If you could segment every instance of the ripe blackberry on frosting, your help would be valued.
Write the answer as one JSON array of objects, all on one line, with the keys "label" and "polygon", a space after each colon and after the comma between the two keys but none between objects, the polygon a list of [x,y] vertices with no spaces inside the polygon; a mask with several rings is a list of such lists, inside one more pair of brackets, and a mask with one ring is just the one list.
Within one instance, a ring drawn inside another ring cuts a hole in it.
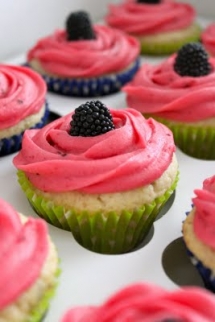
[{"label": "ripe blackberry on frosting", "polygon": [[184,152],[191,156],[201,159],[215,160],[214,139],[215,141],[215,59],[208,56],[203,46],[199,43],[188,43],[181,48],[178,52],[159,64],[155,65],[144,64],[132,82],[126,85],[123,89],[127,95],[127,102],[128,106],[138,110],[146,117],[152,117],[168,126],[173,132],[176,145]]},{"label": "ripe blackberry on frosting", "polygon": [[127,252],[134,248],[147,234],[161,208],[166,202],[175,189],[178,177],[178,166],[175,154],[175,147],[171,132],[164,126],[151,119],[146,121],[140,113],[132,109],[120,110],[109,110],[101,101],[89,101],[76,108],[74,112],[59,119],[48,125],[40,131],[25,131],[21,152],[14,158],[14,164],[18,170],[19,182],[28,199],[38,214],[56,226],[71,231],[78,242],[88,249],[102,253],[120,253]]},{"label": "ripe blackberry on frosting", "polygon": [[165,54],[170,54],[177,51],[183,45],[191,41],[198,41],[200,37],[201,29],[196,22],[196,13],[194,8],[190,4],[166,0],[123,0],[118,4],[111,4],[106,19],[107,24],[115,28],[117,28],[137,38],[140,43],[142,54],[160,55]]},{"label": "ripe blackberry on frosting", "polygon": [[91,97],[108,94],[119,91],[123,85],[132,79],[139,67],[139,56],[140,48],[136,39],[112,28],[100,24],[93,25],[87,13],[83,11],[73,12],[66,18],[65,29],[57,30],[52,34],[39,40],[29,51],[27,55],[27,63],[44,77],[49,90],[59,94],[70,96],[81,96]]}]

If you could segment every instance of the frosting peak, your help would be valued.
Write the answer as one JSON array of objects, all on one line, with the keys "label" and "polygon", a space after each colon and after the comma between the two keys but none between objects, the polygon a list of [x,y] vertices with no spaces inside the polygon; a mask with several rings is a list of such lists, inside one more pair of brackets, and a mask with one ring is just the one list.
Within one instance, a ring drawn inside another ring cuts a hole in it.
[{"label": "frosting peak", "polygon": [[133,109],[127,109],[123,110],[111,110],[115,130],[106,133],[95,137],[78,137],[69,135],[70,124],[72,113],[59,119],[40,130],[26,130],[23,138],[22,149],[14,159],[14,165],[25,173],[34,186],[44,191],[56,192],[71,191],[76,191],[91,193],[100,193],[119,192],[137,188],[150,183],[159,178],[171,163],[175,147],[171,131],[161,124],[151,119],[145,120],[141,114]]},{"label": "frosting peak", "polygon": [[6,65],[0,65],[0,130],[10,127],[15,125],[25,118],[30,115],[35,114],[39,111],[44,104],[45,100],[46,89],[46,85],[41,76],[36,73],[30,69],[25,67],[12,66]]},{"label": "frosting peak", "polygon": [[110,27],[99,25],[95,25],[94,30],[96,34],[96,39],[89,40],[67,41],[66,30],[57,30],[54,34],[41,39],[28,53],[27,61],[37,60],[41,65],[45,72],[62,77],[75,78],[95,77],[118,72],[126,68],[138,58],[140,49],[139,44],[136,39]]},{"label": "frosting peak", "polygon": [[66,314],[62,320],[62,322],[85,322],[89,321],[98,322],[130,322],[128,321],[135,322],[141,321],[148,322],[154,322],[167,320],[171,320],[191,322],[211,322],[215,320],[215,314],[214,309],[215,301],[212,295],[208,292],[202,289],[195,287],[185,287],[171,292],[165,290],[158,286],[147,284],[134,284],[123,289],[108,299],[104,304],[99,307],[81,307],[72,309]]},{"label": "frosting peak", "polygon": [[211,247],[215,250],[215,176],[206,179],[203,183],[203,189],[197,189],[193,192],[195,192],[196,196],[193,201],[195,207],[194,226],[194,231],[197,236],[202,242]]},{"label": "frosting peak", "polygon": [[175,54],[163,62],[155,66],[154,65],[144,64],[140,70],[137,73],[132,82],[127,85],[123,88],[127,95],[127,100],[128,106],[136,109],[145,114],[152,114],[162,118],[168,119],[181,122],[196,122],[215,117],[215,59],[210,58],[210,63],[212,67],[212,72],[208,75],[199,77],[181,76],[176,73],[173,66],[174,64],[176,55]]},{"label": "frosting peak", "polygon": [[180,3],[170,0],[163,0],[159,3],[153,5],[145,3],[137,3],[136,0],[125,0],[121,3],[116,5],[109,5],[109,13],[106,18],[107,23],[111,26],[119,29],[131,34],[138,36],[146,36],[165,32],[169,32],[182,29],[188,27],[193,23],[195,16],[195,11],[193,7],[188,4]]},{"label": "frosting peak", "polygon": [[26,290],[31,286],[38,277],[40,273],[48,252],[47,228],[44,221],[40,220],[36,220],[32,218],[28,219],[26,223],[22,224],[18,213],[8,204],[4,201],[0,199],[0,260],[1,264],[0,285],[1,292],[0,295],[0,310],[4,308],[14,301]]}]

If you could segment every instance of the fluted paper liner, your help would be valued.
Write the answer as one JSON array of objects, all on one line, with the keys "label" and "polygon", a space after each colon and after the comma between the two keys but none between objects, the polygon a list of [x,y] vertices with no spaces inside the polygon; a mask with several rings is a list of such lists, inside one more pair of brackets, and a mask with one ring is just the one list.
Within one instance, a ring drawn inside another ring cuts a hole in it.
[{"label": "fluted paper liner", "polygon": [[141,242],[147,234],[159,212],[160,208],[165,204],[175,189],[178,179],[178,175],[170,188],[160,197],[155,199],[152,203],[144,205],[138,209],[132,210],[124,210],[119,212],[115,211],[111,211],[105,213],[101,211],[91,212],[87,210],[79,210],[57,205],[52,202],[52,200],[45,199],[44,197],[37,194],[35,189],[22,171],[18,171],[18,180],[30,203],[39,216],[43,218],[48,222],[60,228],[71,231],[74,237],[80,245],[88,249],[96,252],[108,254],[117,254],[127,252],[131,250]]}]

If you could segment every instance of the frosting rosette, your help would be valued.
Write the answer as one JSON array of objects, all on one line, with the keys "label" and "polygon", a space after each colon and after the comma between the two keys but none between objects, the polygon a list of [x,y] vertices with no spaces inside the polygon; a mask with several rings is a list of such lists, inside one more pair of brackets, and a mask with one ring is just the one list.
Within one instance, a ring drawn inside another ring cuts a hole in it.
[{"label": "frosting rosette", "polygon": [[197,237],[206,245],[214,249],[215,249],[214,229],[215,223],[215,219],[214,215],[215,211],[215,176],[205,179],[203,185],[203,189],[197,189],[193,192],[195,192],[196,196],[193,201],[195,207],[194,226],[194,231]]},{"label": "frosting rosette", "polygon": [[73,136],[69,135],[71,117],[71,113],[47,125],[42,130],[27,130],[24,135],[22,145],[22,149],[14,159],[14,165],[20,170],[24,171],[30,181],[34,186],[43,191],[55,192],[76,191],[90,193],[104,193],[119,192],[137,188],[150,183],[159,178],[168,167],[172,161],[174,151],[175,147],[171,131],[163,125],[151,119],[146,120],[139,112],[132,109],[126,109],[124,110],[111,110],[115,129],[104,134],[93,137],[87,137]]},{"label": "frosting rosette", "polygon": [[13,302],[34,283],[39,276],[48,253],[48,248],[47,229],[44,221],[30,218],[24,223],[21,223],[20,217],[16,211],[12,207],[2,200],[0,200],[0,237],[1,235],[0,244],[0,259],[1,263],[0,286],[1,290],[0,299],[0,311]]},{"label": "frosting rosette", "polygon": [[0,64],[0,131],[16,125],[21,121],[31,115],[39,112],[45,103],[46,85],[41,76],[36,73],[28,68],[24,67],[12,66]]},{"label": "frosting rosette", "polygon": [[83,322],[87,321],[98,322],[118,322],[116,321],[125,322],[131,321],[133,322],[142,321],[146,322],[175,321],[198,322],[212,322],[215,318],[215,314],[214,310],[215,300],[211,294],[205,290],[195,287],[186,287],[172,291],[167,291],[158,286],[143,283],[141,284],[135,284],[124,288],[109,298],[103,305],[95,307],[79,307],[69,310],[62,319],[61,322]]},{"label": "frosting rosette", "polygon": [[212,23],[205,29],[201,36],[201,39],[203,44],[207,50],[211,55],[215,56],[215,23]]},{"label": "frosting rosette", "polygon": [[193,7],[189,4],[179,3],[169,0],[164,0],[157,4],[150,4],[138,3],[134,0],[126,0],[121,3],[116,5],[109,5],[109,12],[106,18],[107,23],[111,26],[117,28],[133,35],[140,36],[145,36],[180,30],[189,27],[194,21],[195,15],[195,11]]},{"label": "frosting rosette", "polygon": [[94,30],[96,35],[96,39],[88,40],[68,41],[67,38],[66,30],[57,30],[55,33],[40,40],[37,43],[28,53],[27,59],[29,63],[34,60],[38,61],[44,71],[52,75],[68,78],[90,78],[112,73],[115,73],[125,69],[133,63],[138,58],[140,49],[137,40],[130,36],[126,35],[122,32],[106,26],[99,25],[95,25]]},{"label": "frosting rosette", "polygon": [[127,100],[128,106],[136,109],[145,115],[147,114],[166,119],[179,122],[196,122],[215,117],[215,74],[214,70],[215,66],[215,59],[210,58],[210,63],[212,67],[211,73],[205,76],[197,77],[181,76],[175,72],[173,67],[176,55],[172,55],[172,56],[157,66],[146,64],[145,63],[136,75],[133,81],[123,88],[127,95]]}]

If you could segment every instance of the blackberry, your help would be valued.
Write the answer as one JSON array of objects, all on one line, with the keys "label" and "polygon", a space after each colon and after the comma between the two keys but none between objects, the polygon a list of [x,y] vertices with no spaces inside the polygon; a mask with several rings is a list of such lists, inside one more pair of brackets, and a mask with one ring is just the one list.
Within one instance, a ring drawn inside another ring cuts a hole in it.
[{"label": "blackberry", "polygon": [[182,49],[178,51],[174,64],[174,68],[175,72],[182,76],[189,76],[196,77],[208,75],[211,72],[212,68],[209,61],[208,60],[208,55],[203,46],[199,43],[189,43],[180,48]]},{"label": "blackberry", "polygon": [[85,11],[78,11],[70,14],[67,19],[66,22],[67,39],[70,41],[79,40],[91,40],[96,38],[92,25],[92,24],[88,15]]},{"label": "blackberry", "polygon": [[161,0],[137,0],[137,3],[142,3],[153,4],[157,4],[161,2]]},{"label": "blackberry", "polygon": [[109,110],[104,104],[99,101],[90,101],[83,104],[76,108],[75,112],[72,116],[72,121],[70,122],[71,128],[69,134],[72,136],[81,136],[88,137],[100,135],[112,130],[115,128],[112,117]]}]

